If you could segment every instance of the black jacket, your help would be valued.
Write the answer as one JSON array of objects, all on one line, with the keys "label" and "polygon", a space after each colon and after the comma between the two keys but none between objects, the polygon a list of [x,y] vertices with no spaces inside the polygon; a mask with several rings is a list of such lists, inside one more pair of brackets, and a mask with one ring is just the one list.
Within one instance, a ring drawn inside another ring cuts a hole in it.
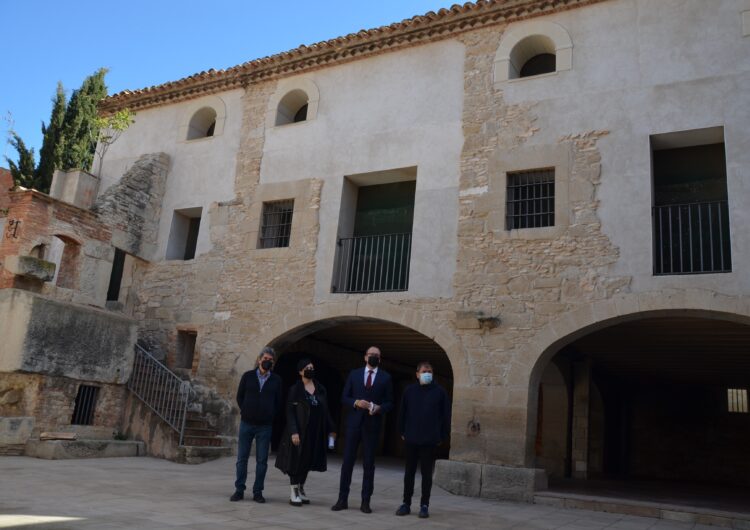
[{"label": "black jacket", "polygon": [[[327,434],[336,430],[328,407],[326,387],[314,380],[315,397],[318,401],[322,414],[318,416],[319,425],[310,425],[310,406],[306,398],[304,385],[300,380],[290,388],[286,406],[286,426],[279,445],[275,466],[286,474],[297,475],[304,471],[327,471]],[[297,433],[300,437],[300,446],[294,446],[291,441],[291,435]],[[315,440],[310,439],[311,432],[319,438]]]},{"label": "black jacket", "polygon": [[417,383],[407,387],[403,394],[399,422],[399,431],[407,443],[418,445],[436,445],[448,439],[450,435],[450,427],[451,413],[449,399],[443,388],[434,383],[423,385]]},{"label": "black jacket", "polygon": [[242,377],[237,391],[237,402],[241,412],[241,420],[252,425],[271,425],[277,412],[281,409],[282,401],[282,382],[279,376],[272,372],[261,390],[256,369],[245,372]]}]

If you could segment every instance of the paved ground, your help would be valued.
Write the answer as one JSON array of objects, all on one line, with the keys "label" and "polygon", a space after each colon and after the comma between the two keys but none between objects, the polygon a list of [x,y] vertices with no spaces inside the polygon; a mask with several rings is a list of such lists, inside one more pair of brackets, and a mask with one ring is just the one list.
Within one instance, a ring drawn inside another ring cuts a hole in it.
[{"label": "paved ground", "polygon": [[306,489],[313,504],[300,508],[288,505],[289,491],[287,478],[271,466],[266,481],[267,504],[260,505],[247,500],[232,504],[227,500],[233,490],[234,460],[226,458],[196,466],[181,465],[147,457],[52,461],[21,457],[0,457],[0,528],[53,529],[234,529],[239,528],[290,529],[342,529],[356,526],[358,530],[394,528],[460,528],[467,530],[516,528],[521,529],[578,529],[593,530],[603,528],[627,530],[699,528],[691,525],[655,519],[519,503],[497,502],[454,496],[434,487],[430,519],[420,520],[414,515],[398,518],[393,514],[399,504],[402,487],[402,470],[395,464],[378,465],[375,482],[376,490],[372,502],[373,514],[367,515],[359,512],[357,498],[361,482],[361,468],[355,471],[349,510],[337,513],[329,510],[337,495],[339,460],[331,462],[327,473],[311,473]]}]

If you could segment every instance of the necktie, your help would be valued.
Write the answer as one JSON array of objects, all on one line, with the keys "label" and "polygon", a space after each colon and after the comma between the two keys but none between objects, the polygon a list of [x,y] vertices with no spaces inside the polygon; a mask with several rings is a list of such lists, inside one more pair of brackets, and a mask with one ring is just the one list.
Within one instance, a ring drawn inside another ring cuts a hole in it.
[{"label": "necktie", "polygon": [[368,370],[368,376],[366,384],[366,389],[368,389],[369,390],[372,386],[372,384],[373,370]]}]

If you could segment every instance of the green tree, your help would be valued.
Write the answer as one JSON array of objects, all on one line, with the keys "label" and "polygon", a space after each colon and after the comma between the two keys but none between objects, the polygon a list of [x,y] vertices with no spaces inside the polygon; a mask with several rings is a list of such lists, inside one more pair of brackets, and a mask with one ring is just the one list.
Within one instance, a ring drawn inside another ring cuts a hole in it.
[{"label": "green tree", "polygon": [[107,88],[104,82],[104,78],[107,72],[107,68],[101,68],[97,72],[86,78],[79,89],[73,92],[64,117],[63,132],[64,142],[61,159],[61,169],[67,169],[76,168],[87,169],[91,167],[96,146],[96,141],[99,135],[97,107],[98,102],[107,95]]},{"label": "green tree", "polygon": [[9,158],[5,157],[15,184],[29,188],[33,188],[35,183],[34,174],[35,170],[34,149],[28,149],[19,135],[14,131],[10,131],[11,137],[8,142],[15,148],[18,154],[18,164]]},{"label": "green tree", "polygon": [[100,158],[96,175],[101,177],[101,171],[104,157],[109,148],[134,121],[135,114],[126,108],[118,111],[111,115],[104,117],[96,117],[95,124],[99,134],[98,143],[96,146],[96,155]]},{"label": "green tree", "polygon": [[50,188],[54,171],[62,167],[62,157],[64,146],[63,128],[66,111],[66,98],[62,83],[58,82],[56,95],[53,100],[53,107],[48,125],[42,124],[43,141],[39,156],[39,162],[35,172],[35,178],[39,190],[48,193]]}]

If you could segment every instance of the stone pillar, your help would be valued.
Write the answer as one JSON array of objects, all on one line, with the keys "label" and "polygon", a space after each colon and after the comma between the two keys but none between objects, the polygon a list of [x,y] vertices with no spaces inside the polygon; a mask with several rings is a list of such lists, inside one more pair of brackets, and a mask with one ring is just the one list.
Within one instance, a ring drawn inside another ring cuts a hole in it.
[{"label": "stone pillar", "polygon": [[588,478],[589,431],[591,370],[590,360],[586,360],[573,362],[573,390],[572,461],[572,477],[577,478]]}]

